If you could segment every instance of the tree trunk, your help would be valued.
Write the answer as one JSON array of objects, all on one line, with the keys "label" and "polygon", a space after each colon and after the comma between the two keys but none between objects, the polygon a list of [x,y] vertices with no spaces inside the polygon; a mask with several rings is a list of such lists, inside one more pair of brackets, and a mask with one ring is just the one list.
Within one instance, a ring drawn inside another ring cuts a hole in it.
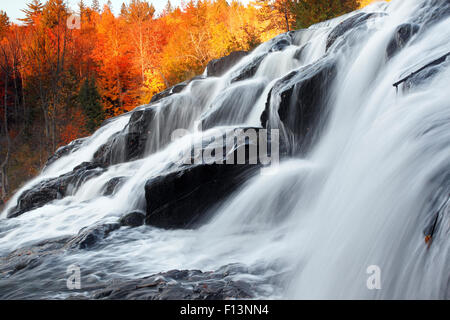
[{"label": "tree trunk", "polygon": [[11,142],[9,134],[8,123],[7,97],[7,92],[8,74],[9,73],[5,72],[5,78],[4,109],[4,128],[7,145],[6,148],[6,154],[4,160],[0,166],[1,181],[2,193],[2,202],[6,202],[9,190],[8,189],[8,183],[7,168],[9,160],[10,154]]}]

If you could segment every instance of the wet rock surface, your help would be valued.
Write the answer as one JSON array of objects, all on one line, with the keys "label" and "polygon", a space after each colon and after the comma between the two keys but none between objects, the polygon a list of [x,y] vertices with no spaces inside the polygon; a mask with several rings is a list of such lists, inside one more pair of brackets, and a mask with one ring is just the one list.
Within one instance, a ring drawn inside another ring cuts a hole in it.
[{"label": "wet rock surface", "polygon": [[[171,270],[136,279],[114,278],[109,277],[100,279],[95,275],[98,270],[83,269],[83,281],[81,290],[68,290],[64,279],[60,281],[55,281],[54,276],[60,274],[66,274],[67,262],[62,259],[68,250],[80,250],[79,246],[73,246],[74,243],[80,244],[80,236],[74,237],[61,237],[47,240],[31,246],[16,250],[4,257],[0,257],[0,271],[4,284],[9,286],[9,292],[0,292],[0,299],[33,299],[40,296],[48,289],[65,293],[57,299],[133,299],[159,300],[186,299],[209,300],[240,299],[254,298],[260,290],[258,282],[237,280],[236,276],[255,272],[240,264],[232,264],[224,266],[214,271],[186,270]],[[44,286],[32,286],[33,272],[40,274],[40,281]],[[81,229],[80,233],[84,235],[89,233]],[[107,229],[111,227],[104,225],[100,228]],[[92,271],[93,276],[89,276]]]},{"label": "wet rock surface", "polygon": [[186,228],[195,226],[203,216],[204,213],[220,200],[224,198],[241,185],[247,176],[245,174],[249,168],[245,165],[205,164],[191,167],[149,180],[145,186],[147,209],[146,223],[153,226],[164,228]]},{"label": "wet rock surface", "polygon": [[398,86],[403,85],[402,88],[403,92],[407,92],[412,89],[429,82],[436,75],[442,70],[443,64],[450,63],[450,51],[444,55],[430,62],[416,70],[415,70],[392,85],[398,89]]},{"label": "wet rock surface", "polygon": [[24,191],[18,199],[16,206],[10,209],[7,216],[9,218],[16,217],[26,212],[40,207],[54,200],[59,199],[71,193],[72,190],[76,190],[79,185],[90,179],[103,173],[105,169],[103,165],[99,163],[84,162],[69,172],[58,177],[45,180],[32,187],[28,190]]},{"label": "wet rock surface", "polygon": [[[260,159],[259,146],[267,141],[260,140],[259,128],[244,128],[234,133],[243,137],[228,151],[221,143],[222,155],[214,155],[215,149],[215,143],[207,144],[202,148],[203,162],[195,162],[197,158],[191,158],[189,162],[194,165],[185,165],[168,174],[158,176],[147,181],[145,185],[145,196],[147,205],[146,224],[158,227],[171,229],[176,228],[188,228],[195,227],[206,219],[208,210],[212,209],[216,204],[238,189],[250,176],[254,175],[256,171],[266,159]],[[246,138],[245,133],[253,133]],[[231,146],[228,142],[224,146]],[[213,155],[208,159],[207,155]]]},{"label": "wet rock surface", "polygon": [[30,270],[41,264],[44,259],[49,256],[61,252],[72,237],[60,237],[46,240],[32,246],[18,249],[4,257],[0,257],[0,274],[3,276],[8,277],[20,271]]},{"label": "wet rock surface", "polygon": [[265,84],[264,82],[259,82],[251,80],[247,82],[248,83],[232,87],[220,94],[215,101],[212,102],[211,110],[204,115],[202,121],[202,129],[204,130],[221,125],[236,125],[244,123],[247,119],[251,112],[251,108],[253,107],[257,100],[264,90]]},{"label": "wet rock surface", "polygon": [[256,73],[262,61],[263,61],[267,54],[262,54],[253,59],[250,63],[246,65],[242,68],[234,73],[232,76],[231,83],[248,79],[254,76]]},{"label": "wet rock surface", "polygon": [[119,222],[122,226],[137,227],[143,225],[145,221],[145,213],[141,211],[134,211],[124,215],[120,218]]},{"label": "wet rock surface", "polygon": [[98,244],[98,242],[102,240],[108,236],[111,232],[116,230],[120,228],[121,224],[119,223],[105,223],[107,224],[102,224],[91,227],[87,227],[80,230],[78,235],[68,241],[67,245],[71,248],[85,249],[89,249],[93,247]]},{"label": "wet rock surface", "polygon": [[396,53],[406,46],[409,41],[419,30],[419,26],[415,24],[407,23],[398,26],[395,31],[394,35],[388,44],[386,51],[386,55],[388,59],[393,57]]},{"label": "wet rock surface", "polygon": [[121,132],[111,137],[108,142],[101,146],[94,155],[94,161],[101,163],[108,166],[119,163],[138,159],[144,156],[146,149],[147,141],[150,135],[149,128],[151,123],[155,118],[156,110],[151,107],[133,111],[128,124]]},{"label": "wet rock surface", "polygon": [[201,76],[196,76],[190,79],[180,83],[176,84],[173,86],[167,89],[152,96],[152,97],[149,103],[152,104],[157,102],[164,98],[168,97],[174,94],[182,92],[192,81],[196,80],[200,80],[204,79],[204,76],[200,75]]},{"label": "wet rock surface", "polygon": [[261,123],[264,128],[276,129],[280,129],[281,134],[280,138],[281,152],[286,152],[290,154],[305,153],[317,137],[320,128],[324,126],[318,125],[318,121],[325,121],[327,110],[323,109],[332,91],[331,86],[336,75],[336,61],[329,59],[322,59],[315,63],[290,73],[276,82],[268,96],[265,109],[261,116]]},{"label": "wet rock surface", "polygon": [[66,155],[69,154],[74,151],[78,150],[86,139],[87,138],[81,138],[73,141],[66,145],[59,148],[47,161],[45,165],[44,170],[57,160]]},{"label": "wet rock surface", "polygon": [[207,76],[209,77],[213,76],[218,77],[225,73],[238,62],[249,53],[245,51],[234,51],[228,55],[221,58],[210,61],[207,65]]},{"label": "wet rock surface", "polygon": [[254,298],[256,289],[253,284],[239,280],[233,280],[233,276],[246,268],[239,265],[231,265],[223,267],[216,271],[204,272],[197,270],[173,270],[153,275],[136,280],[120,281],[109,285],[102,289],[94,291],[90,296],[95,299],[117,299],[162,300],[213,300],[236,299],[247,299]]},{"label": "wet rock surface", "polygon": [[110,196],[115,194],[118,189],[125,183],[126,179],[126,177],[118,176],[120,177],[115,177],[109,180],[104,187],[102,195],[106,196]]},{"label": "wet rock surface", "polygon": [[328,36],[326,44],[326,51],[335,43],[335,41],[349,31],[359,27],[363,25],[368,20],[377,16],[377,14],[373,13],[366,13],[360,12],[346,19],[340,23],[332,30]]}]

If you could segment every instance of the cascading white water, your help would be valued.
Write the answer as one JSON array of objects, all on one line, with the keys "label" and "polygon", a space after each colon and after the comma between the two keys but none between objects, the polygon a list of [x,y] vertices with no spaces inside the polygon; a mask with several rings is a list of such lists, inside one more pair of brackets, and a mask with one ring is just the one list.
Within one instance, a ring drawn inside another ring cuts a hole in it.
[{"label": "cascading white water", "polygon": [[[165,99],[149,107],[158,108],[156,125],[151,130],[148,154],[143,159],[112,165],[104,173],[85,182],[72,194],[15,218],[0,220],[0,257],[27,245],[58,236],[75,234],[82,228],[96,223],[116,220],[122,214],[143,206],[145,181],[167,171],[167,164],[176,162],[181,151],[190,149],[190,143],[238,125],[258,126],[270,90],[276,81],[290,72],[311,64],[326,56],[336,60],[337,76],[329,90],[331,95],[327,107],[330,113],[319,140],[306,155],[285,159],[274,175],[253,177],[238,189],[230,198],[215,209],[209,222],[196,230],[164,230],[146,226],[131,229],[123,228],[111,234],[105,246],[98,250],[72,252],[61,258],[64,264],[76,263],[83,268],[131,278],[176,268],[211,270],[236,261],[261,271],[256,275],[242,273],[241,278],[269,283],[262,296],[274,298],[449,298],[450,259],[449,214],[442,216],[439,231],[429,249],[425,244],[423,231],[433,213],[426,210],[428,202],[437,189],[429,182],[438,175],[445,176],[450,171],[450,102],[446,91],[450,78],[450,63],[445,61],[431,79],[410,90],[397,90],[391,85],[403,76],[450,51],[450,16],[426,27],[392,58],[386,59],[386,48],[398,25],[412,21],[420,23],[431,7],[447,4],[437,1],[415,0],[395,0],[389,3],[376,3],[363,10],[379,14],[362,28],[353,29],[326,52],[326,42],[331,30],[354,13],[300,31],[291,36],[290,44],[283,51],[270,52],[272,42],[262,44],[221,77],[193,81],[180,93],[169,97],[172,107],[164,111]],[[131,116],[125,115],[108,123],[83,142],[80,148],[54,162],[12,198],[2,216],[14,205],[22,192],[40,181],[66,173],[82,162],[91,160],[95,152],[111,136],[125,127]],[[266,55],[252,79],[230,83],[233,76],[261,55]],[[198,133],[195,123],[212,114],[221,105],[232,106],[217,117],[216,127]],[[377,265],[381,271],[381,290],[369,290],[366,285],[367,267]],[[102,188],[112,177],[125,176],[127,181],[114,196],[101,196]],[[191,129],[192,134],[168,144],[170,132],[180,127]],[[298,48],[304,48],[300,59],[294,58]],[[235,108],[237,104],[245,106],[245,111]]]}]

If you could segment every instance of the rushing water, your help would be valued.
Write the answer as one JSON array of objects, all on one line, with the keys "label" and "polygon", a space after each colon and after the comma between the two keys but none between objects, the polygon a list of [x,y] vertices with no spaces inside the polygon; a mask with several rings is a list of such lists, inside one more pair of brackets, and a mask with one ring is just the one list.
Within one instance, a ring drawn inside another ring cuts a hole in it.
[{"label": "rushing water", "polygon": [[[144,184],[150,178],[166,172],[168,163],[175,162],[181,150],[190,148],[190,141],[240,125],[257,126],[271,88],[280,77],[327,57],[333,58],[337,65],[337,77],[329,89],[328,120],[318,124],[324,127],[320,138],[308,153],[283,160],[275,175],[259,175],[250,179],[214,210],[212,220],[196,230],[165,230],[144,226],[132,229],[122,228],[109,236],[105,245],[97,250],[81,250],[65,254],[50,266],[36,270],[20,280],[35,284],[18,286],[0,279],[1,296],[34,296],[28,291],[35,290],[36,296],[64,297],[64,292],[46,291],[39,286],[52,280],[65,281],[65,266],[75,263],[95,277],[103,279],[116,276],[133,278],[176,268],[210,270],[235,262],[247,265],[255,272],[240,275],[247,280],[265,284],[262,296],[274,298],[449,298],[450,256],[450,223],[448,210],[441,214],[437,231],[429,248],[425,245],[423,231],[433,218],[438,205],[449,195],[449,181],[433,183],[450,175],[450,65],[448,60],[437,67],[433,76],[408,90],[391,86],[396,81],[450,51],[450,15],[429,23],[433,9],[448,6],[447,1],[395,0],[389,3],[376,3],[363,10],[378,13],[362,27],[351,31],[326,51],[327,37],[333,28],[354,13],[301,30],[291,36],[281,35],[275,39],[289,38],[290,45],[281,51],[269,52],[273,41],[261,45],[220,78],[209,78],[191,82],[186,89],[150,106],[158,110],[156,125],[151,129],[147,156],[142,159],[110,166],[105,173],[87,181],[70,195],[12,219],[0,220],[0,255],[4,256],[15,249],[57,236],[76,234],[81,228],[105,221],[114,221],[122,214],[141,207],[144,200]],[[54,162],[13,197],[2,214],[4,218],[9,208],[14,206],[20,193],[40,181],[66,173],[82,162],[91,160],[94,153],[111,136],[125,127],[130,117],[125,115],[109,122],[84,141],[80,148]],[[420,30],[403,49],[390,59],[386,58],[386,48],[398,25],[407,22],[419,23]],[[230,83],[234,74],[263,54],[264,58],[252,79]],[[127,181],[113,197],[101,196],[103,187],[112,177],[127,176]],[[377,265],[381,273],[381,290],[369,290],[366,285],[367,267]],[[195,124],[212,113],[216,114],[216,125],[201,134]],[[170,142],[170,133],[177,128],[190,128],[192,135]],[[224,112],[216,112],[225,102],[232,107]],[[304,48],[300,60],[294,56],[299,48]],[[173,107],[166,111],[165,104],[170,102]]]}]

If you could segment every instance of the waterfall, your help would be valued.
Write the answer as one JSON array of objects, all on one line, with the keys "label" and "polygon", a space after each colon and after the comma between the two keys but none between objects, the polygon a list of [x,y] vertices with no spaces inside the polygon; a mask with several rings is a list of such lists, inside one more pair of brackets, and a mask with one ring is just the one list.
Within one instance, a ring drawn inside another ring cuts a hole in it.
[{"label": "waterfall", "polygon": [[[203,223],[193,228],[166,229],[148,225],[133,228],[123,227],[111,233],[99,247],[88,250],[73,250],[51,258],[29,271],[0,280],[0,297],[68,297],[64,289],[66,266],[78,264],[91,282],[119,277],[131,279],[174,269],[215,270],[233,262],[248,267],[235,277],[260,287],[256,298],[407,299],[448,299],[450,275],[450,103],[447,91],[450,77],[450,18],[450,4],[444,0],[394,0],[388,3],[378,2],[358,11],[304,29],[280,35],[254,49],[221,75],[207,76],[208,72],[184,84],[183,89],[107,122],[90,137],[78,140],[58,151],[57,155],[36,178],[25,184],[10,200],[0,216],[0,258],[15,250],[60,237],[77,235],[85,227],[114,222],[123,215],[134,210],[146,211],[146,185],[148,181],[182,169],[180,154],[190,154],[193,145],[240,127],[262,127],[280,130],[281,147],[285,149],[280,164],[271,175],[249,172],[231,194],[209,207]],[[94,161],[102,161],[102,166],[89,169],[52,200],[9,218],[8,214],[20,205],[21,198],[27,191],[72,172],[75,167]],[[380,288],[370,289],[367,285],[372,265],[380,271]],[[104,194],[107,184],[118,177],[122,181],[112,194]],[[171,133],[184,128],[188,134],[174,140]],[[433,224],[432,243],[425,243],[424,238]],[[48,288],[39,288],[38,281],[47,281]],[[405,77],[396,89],[393,84]],[[50,284],[53,277],[57,278],[56,284]]]}]

